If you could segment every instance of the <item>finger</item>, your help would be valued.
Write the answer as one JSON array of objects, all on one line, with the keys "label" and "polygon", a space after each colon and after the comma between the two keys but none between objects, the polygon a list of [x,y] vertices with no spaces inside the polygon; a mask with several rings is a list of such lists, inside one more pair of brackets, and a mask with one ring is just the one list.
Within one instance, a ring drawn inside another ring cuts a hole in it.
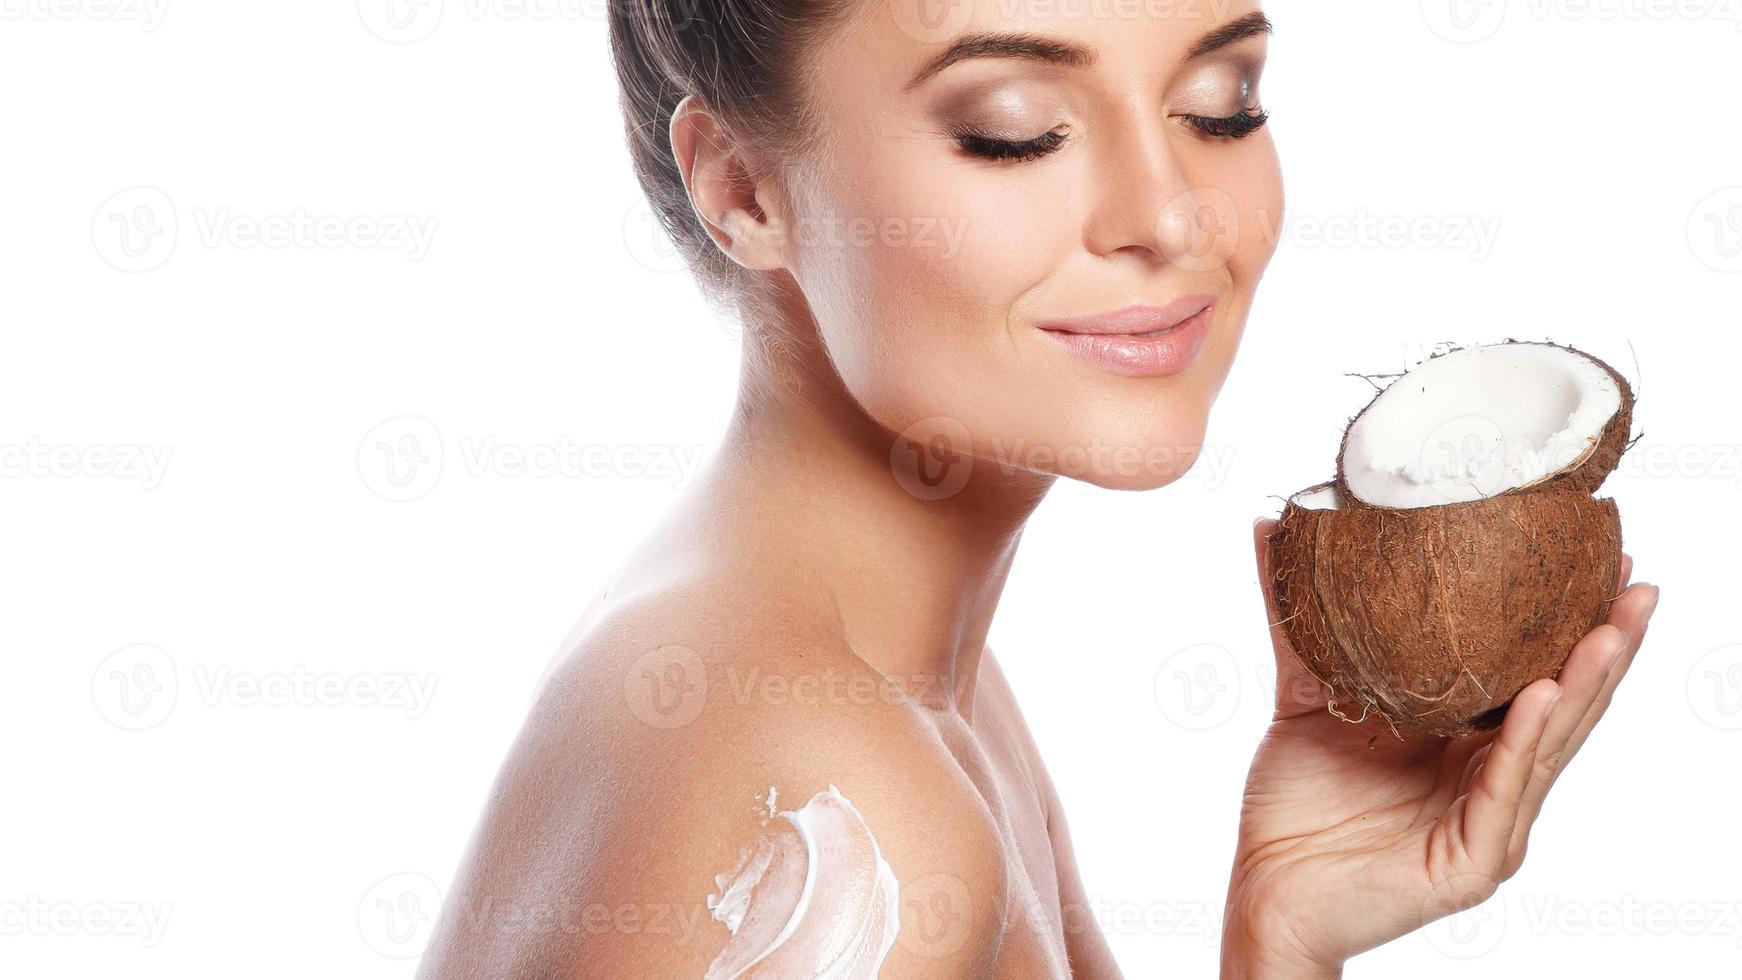
[{"label": "finger", "polygon": [[1257,518],[1253,525],[1254,545],[1261,585],[1268,596],[1268,574],[1269,568],[1268,539],[1280,522],[1275,518]]},{"label": "finger", "polygon": [[1583,744],[1612,701],[1614,691],[1639,650],[1657,594],[1656,586],[1636,583],[1611,605],[1608,622],[1583,638],[1557,677],[1566,693],[1549,720],[1524,803],[1523,815],[1511,846],[1515,856],[1521,856],[1527,842],[1527,834],[1555,780]]},{"label": "finger", "polygon": [[1321,709],[1327,704],[1327,696],[1322,682],[1308,672],[1300,662],[1289,640],[1276,606],[1272,588],[1273,560],[1268,540],[1280,522],[1275,519],[1259,518],[1253,525],[1255,555],[1267,622],[1270,626],[1270,634],[1276,664],[1276,717],[1289,717]]},{"label": "finger", "polygon": [[1571,744],[1573,737],[1600,696],[1618,658],[1624,652],[1625,638],[1612,629],[1601,626],[1580,640],[1557,676],[1563,695],[1550,714],[1533,763],[1533,769],[1521,806],[1521,815],[1509,845],[1509,856],[1519,861],[1528,842],[1528,833],[1552,785],[1576,746]]},{"label": "finger", "polygon": [[1546,722],[1561,693],[1558,683],[1546,678],[1534,682],[1517,695],[1466,796],[1454,804],[1452,829],[1471,865],[1471,872],[1499,875],[1503,871],[1510,842]]},{"label": "finger", "polygon": [[1279,650],[1289,646],[1286,634],[1278,623],[1271,586],[1271,555],[1268,538],[1279,523],[1276,519],[1260,518],[1253,523],[1254,549],[1259,585],[1263,598],[1273,646]]},{"label": "finger", "polygon": [[1618,593],[1624,590],[1630,581],[1633,563],[1631,556],[1623,551],[1621,567],[1616,588]]},{"label": "finger", "polygon": [[1660,593],[1657,586],[1647,583],[1637,583],[1612,605],[1605,627],[1614,627],[1625,636],[1626,642],[1621,654],[1609,671],[1597,699],[1584,715],[1569,742],[1567,751],[1563,753],[1562,765],[1581,745],[1612,702],[1615,690],[1630,668],[1641,646]]},{"label": "finger", "polygon": [[[1631,585],[1612,603],[1605,623],[1590,633],[1585,640],[1602,644],[1602,656],[1598,658],[1604,667],[1597,692],[1581,708],[1568,737],[1562,763],[1575,751],[1612,699],[1613,693],[1638,651],[1657,601],[1658,587],[1647,583],[1636,583]],[[1564,684],[1566,671],[1574,666],[1571,657],[1561,679]],[[1617,642],[1621,646],[1618,652],[1613,648]],[[1570,706],[1564,701],[1562,709]]]},{"label": "finger", "polygon": [[1476,775],[1480,770],[1492,749],[1493,737],[1498,735],[1498,730],[1482,734],[1488,735],[1488,740],[1477,747],[1465,761],[1462,767],[1459,781],[1452,798],[1455,799],[1468,793]]}]

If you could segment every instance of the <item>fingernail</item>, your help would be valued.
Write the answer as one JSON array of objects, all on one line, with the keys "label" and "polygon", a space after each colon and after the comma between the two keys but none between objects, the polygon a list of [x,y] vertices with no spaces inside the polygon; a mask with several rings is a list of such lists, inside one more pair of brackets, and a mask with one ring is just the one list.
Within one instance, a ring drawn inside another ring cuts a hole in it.
[{"label": "fingernail", "polygon": [[1649,618],[1657,606],[1660,596],[1660,590],[1654,583],[1651,587],[1651,596],[1644,613],[1645,617]]}]

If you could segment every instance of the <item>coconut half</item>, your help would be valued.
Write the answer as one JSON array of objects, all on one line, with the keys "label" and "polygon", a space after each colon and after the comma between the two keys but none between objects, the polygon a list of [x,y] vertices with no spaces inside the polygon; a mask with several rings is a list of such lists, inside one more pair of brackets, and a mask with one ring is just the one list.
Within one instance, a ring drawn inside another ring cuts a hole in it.
[{"label": "coconut half", "polygon": [[1626,381],[1603,361],[1575,349],[1547,343],[1508,342],[1460,349],[1430,358],[1379,393],[1347,427],[1339,455],[1339,489],[1355,501],[1382,507],[1410,508],[1476,500],[1562,481],[1593,493],[1618,463],[1631,425],[1632,393]]},{"label": "coconut half", "polygon": [[[1575,350],[1548,344],[1510,342],[1449,352],[1426,361],[1376,396],[1346,430],[1336,478],[1290,496],[1271,538],[1270,590],[1282,630],[1305,669],[1325,685],[1331,713],[1355,723],[1379,715],[1397,735],[1459,735],[1496,728],[1517,691],[1539,678],[1556,676],[1577,641],[1603,621],[1617,584],[1622,557],[1620,520],[1615,502],[1591,496],[1625,450],[1632,409],[1632,390],[1605,363]],[[1444,436],[1452,449],[1437,468],[1424,449]]]}]

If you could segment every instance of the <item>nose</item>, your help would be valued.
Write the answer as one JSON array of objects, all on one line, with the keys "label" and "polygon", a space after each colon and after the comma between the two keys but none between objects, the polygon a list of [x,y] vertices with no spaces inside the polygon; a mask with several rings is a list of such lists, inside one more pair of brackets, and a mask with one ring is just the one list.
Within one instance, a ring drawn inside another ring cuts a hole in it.
[{"label": "nose", "polygon": [[1099,142],[1103,157],[1095,162],[1096,182],[1090,193],[1090,209],[1085,230],[1085,246],[1094,254],[1102,256],[1130,253],[1190,271],[1207,271],[1225,267],[1238,241],[1237,208],[1225,189],[1190,180],[1163,130],[1166,120],[1155,123],[1128,124]]}]

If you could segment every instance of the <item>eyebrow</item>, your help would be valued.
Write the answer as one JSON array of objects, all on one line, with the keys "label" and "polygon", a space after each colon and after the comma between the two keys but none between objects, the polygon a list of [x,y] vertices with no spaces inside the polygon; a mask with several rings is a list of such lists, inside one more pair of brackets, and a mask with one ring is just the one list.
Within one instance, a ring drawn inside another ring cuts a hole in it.
[{"label": "eyebrow", "polygon": [[1187,55],[1187,60],[1202,56],[1250,37],[1270,34],[1274,27],[1263,12],[1255,12],[1232,21],[1208,33],[1196,43]]},{"label": "eyebrow", "polygon": [[[983,57],[1014,58],[1071,68],[1087,67],[1095,62],[1097,56],[1093,50],[1082,45],[1031,33],[995,32],[975,32],[961,37],[925,64],[903,88],[909,90],[948,67],[962,61]],[[1200,38],[1187,53],[1186,60],[1198,58],[1247,38],[1272,33],[1272,24],[1261,11],[1244,16],[1219,27]]]}]

